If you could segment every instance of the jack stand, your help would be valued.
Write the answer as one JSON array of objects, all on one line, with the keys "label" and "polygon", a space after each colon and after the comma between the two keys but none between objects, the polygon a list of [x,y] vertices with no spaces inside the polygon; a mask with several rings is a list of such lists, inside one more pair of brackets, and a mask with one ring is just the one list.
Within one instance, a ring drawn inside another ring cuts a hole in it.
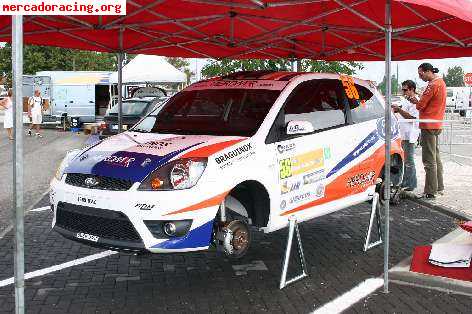
[{"label": "jack stand", "polygon": [[[380,215],[379,206],[379,195],[378,193],[374,193],[372,204],[370,219],[369,227],[366,236],[366,238],[364,246],[364,252],[383,243],[381,227]],[[379,236],[379,240],[373,243],[370,243],[371,237],[372,228],[374,223],[374,217],[375,219],[377,224],[377,228]]]},{"label": "jack stand", "polygon": [[[287,244],[281,277],[279,289],[283,289],[288,285],[301,279],[308,276],[307,272],[306,261],[304,255],[300,234],[297,222],[295,217],[291,216],[289,219],[289,230]],[[294,231],[296,234],[298,245],[298,255],[302,269],[302,273],[299,275],[287,281],[287,274],[289,263]]]}]

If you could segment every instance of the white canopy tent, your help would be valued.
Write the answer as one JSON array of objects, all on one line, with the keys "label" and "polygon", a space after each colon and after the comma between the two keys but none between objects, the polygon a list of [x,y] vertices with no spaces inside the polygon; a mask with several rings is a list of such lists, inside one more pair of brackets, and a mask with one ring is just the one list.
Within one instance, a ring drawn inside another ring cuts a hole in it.
[{"label": "white canopy tent", "polygon": [[[140,54],[133,59],[127,64],[123,68],[122,84],[139,83],[181,83],[186,82],[186,75],[167,62],[163,56],[145,55]],[[116,72],[110,76],[110,83],[114,84],[118,84],[118,73]]]}]

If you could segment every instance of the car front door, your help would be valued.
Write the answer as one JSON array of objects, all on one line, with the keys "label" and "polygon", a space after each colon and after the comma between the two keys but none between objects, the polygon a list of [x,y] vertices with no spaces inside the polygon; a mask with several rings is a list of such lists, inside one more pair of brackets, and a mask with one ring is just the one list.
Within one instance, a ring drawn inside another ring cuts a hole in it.
[{"label": "car front door", "polygon": [[[279,210],[279,215],[283,216],[295,214],[303,220],[316,216],[315,209],[308,208],[342,198],[350,194],[347,184],[347,178],[345,158],[355,148],[355,142],[350,135],[355,131],[353,126],[349,124],[349,107],[341,81],[333,79],[321,79],[302,82],[289,96],[280,113],[276,123],[282,124],[282,128],[273,127],[271,131],[279,129],[277,138],[272,145],[274,153],[277,157],[278,165]],[[310,122],[314,129],[311,133],[291,135],[287,135],[287,125],[290,121],[293,124]],[[270,133],[268,138],[273,138]]]}]

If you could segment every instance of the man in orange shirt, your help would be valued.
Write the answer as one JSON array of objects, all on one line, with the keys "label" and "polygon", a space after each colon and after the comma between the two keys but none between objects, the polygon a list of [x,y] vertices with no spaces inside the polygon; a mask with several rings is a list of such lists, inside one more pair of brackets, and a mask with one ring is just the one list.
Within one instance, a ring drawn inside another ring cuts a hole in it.
[{"label": "man in orange shirt", "polygon": [[[421,122],[419,125],[421,132],[422,159],[426,173],[424,193],[422,197],[433,199],[437,193],[443,194],[444,190],[443,179],[443,169],[440,157],[439,144],[438,138],[442,130],[442,122]],[[440,71],[428,63],[424,63],[419,66],[418,71],[419,77],[424,81],[429,83],[419,101],[413,98],[408,100],[416,105],[416,107],[419,111],[419,119],[440,120],[444,120],[446,101],[446,86],[444,80],[436,74]]]}]

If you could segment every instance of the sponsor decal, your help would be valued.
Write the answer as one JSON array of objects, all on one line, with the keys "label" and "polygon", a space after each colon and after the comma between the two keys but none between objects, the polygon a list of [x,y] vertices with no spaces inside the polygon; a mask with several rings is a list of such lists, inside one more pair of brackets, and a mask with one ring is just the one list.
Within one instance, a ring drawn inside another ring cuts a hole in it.
[{"label": "sponsor decal", "polygon": [[165,148],[174,143],[175,139],[176,138],[172,138],[172,139],[156,141],[151,141],[141,144],[137,145],[137,147],[142,148],[153,149],[157,150]]},{"label": "sponsor decal", "polygon": [[278,152],[281,154],[292,150],[296,148],[295,143],[291,143],[287,144],[279,144],[277,147]]},{"label": "sponsor decal", "polygon": [[296,133],[305,132],[306,130],[303,126],[296,124],[295,125],[291,125],[288,130],[290,134]]},{"label": "sponsor decal", "polygon": [[80,239],[88,240],[94,242],[98,242],[99,238],[98,236],[91,235],[86,233],[82,233],[80,232],[76,234],[76,237]]},{"label": "sponsor decal", "polygon": [[123,167],[128,168],[133,161],[135,161],[135,158],[131,157],[123,156],[118,156],[112,155],[104,158],[103,161],[113,165],[119,166]]},{"label": "sponsor decal", "polygon": [[147,158],[141,163],[141,167],[145,167],[153,161],[149,158]]},{"label": "sponsor decal", "polygon": [[152,204],[139,203],[135,205],[135,208],[139,208],[141,210],[151,210],[156,206]]},{"label": "sponsor decal", "polygon": [[288,82],[286,81],[277,81],[269,82],[266,80],[209,80],[196,83],[194,83],[185,90],[191,90],[214,89],[227,89],[236,88],[255,89],[280,90],[286,86]]},{"label": "sponsor decal", "polygon": [[284,179],[292,176],[291,163],[291,158],[286,158],[288,159],[283,159],[279,161],[280,171],[280,179]]},{"label": "sponsor decal", "polygon": [[290,204],[293,204],[301,202],[306,200],[312,195],[311,192],[307,192],[299,195],[296,195],[290,198]]},{"label": "sponsor decal", "polygon": [[280,179],[284,179],[292,176],[301,174],[320,168],[324,167],[324,151],[322,148],[310,152],[294,156],[290,158],[284,159],[279,161],[280,171]]},{"label": "sponsor decal", "polygon": [[319,184],[316,188],[315,193],[316,197],[319,198],[324,197],[325,191],[325,186],[323,184]]},{"label": "sponsor decal", "polygon": [[88,187],[94,187],[98,185],[100,183],[99,180],[94,177],[89,177],[84,180],[84,184]]},{"label": "sponsor decal", "polygon": [[349,178],[347,182],[347,186],[348,188],[361,187],[365,187],[372,184],[375,176],[375,171],[369,171],[371,172],[361,173],[357,174],[352,177]]},{"label": "sponsor decal", "polygon": [[287,205],[285,200],[282,200],[280,206],[281,210],[284,210],[286,208],[286,204]]},{"label": "sponsor decal", "polygon": [[303,181],[304,185],[307,185],[315,183],[323,179],[324,179],[324,169],[320,169],[322,170],[318,170],[312,173],[307,174],[303,176]]},{"label": "sponsor decal", "polygon": [[293,192],[299,190],[302,185],[303,184],[299,181],[292,182],[290,183],[287,181],[286,181],[282,183],[281,190],[281,194],[285,194]]},{"label": "sponsor decal", "polygon": [[251,143],[248,143],[221,155],[215,158],[216,163],[219,165],[232,160],[232,159],[237,157],[245,153],[249,152],[252,148]]},{"label": "sponsor decal", "polygon": [[[377,131],[378,135],[381,139],[385,141],[385,118],[381,118],[377,120]],[[396,119],[392,118],[391,123],[391,140],[393,140],[397,138],[399,134],[399,130],[398,125],[395,120]]]},{"label": "sponsor decal", "polygon": [[364,152],[369,148],[371,147],[377,142],[378,138],[378,137],[373,135],[368,137],[359,145],[356,148],[352,153],[353,157],[355,158],[362,154]]},{"label": "sponsor decal", "polygon": [[325,147],[327,148],[324,148],[324,159],[327,160],[331,158],[331,151],[329,147]]},{"label": "sponsor decal", "polygon": [[88,154],[83,154],[79,159],[79,161],[83,161],[87,159],[89,156]]},{"label": "sponsor decal", "polygon": [[77,198],[77,201],[81,203],[83,203],[89,205],[96,205],[96,200],[92,198],[84,196],[80,196],[80,194]]}]

